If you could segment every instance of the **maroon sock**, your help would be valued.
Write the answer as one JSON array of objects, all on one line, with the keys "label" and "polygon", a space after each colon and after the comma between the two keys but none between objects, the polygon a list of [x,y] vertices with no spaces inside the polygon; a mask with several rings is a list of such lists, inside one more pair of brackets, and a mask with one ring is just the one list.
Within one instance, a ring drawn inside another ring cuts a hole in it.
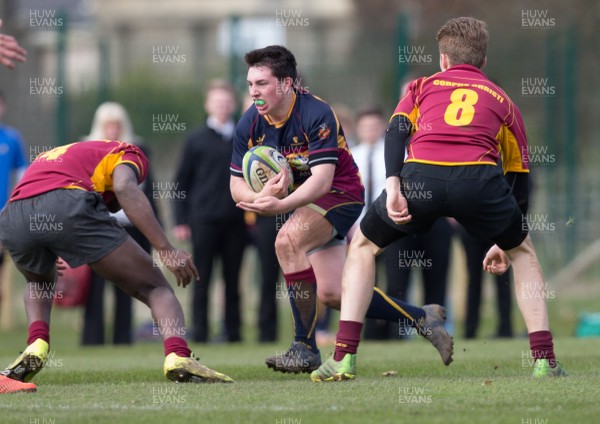
[{"label": "maroon sock", "polygon": [[40,339],[44,340],[45,342],[49,344],[49,325],[45,321],[39,320],[31,323],[29,327],[27,343],[28,345],[32,344],[35,340]]},{"label": "maroon sock", "polygon": [[339,329],[336,338],[336,344],[334,356],[334,361],[341,361],[347,353],[354,354],[356,353],[360,341],[360,337],[363,325],[362,323],[354,321],[341,321],[339,323]]},{"label": "maroon sock", "polygon": [[555,366],[555,356],[553,348],[553,342],[552,335],[550,331],[538,331],[529,333],[530,347],[534,361],[538,359],[548,359],[551,367],[554,368]]},{"label": "maroon sock", "polygon": [[165,356],[167,356],[171,353],[174,353],[182,357],[191,357],[191,351],[188,346],[187,342],[181,337],[168,337],[164,342]]}]

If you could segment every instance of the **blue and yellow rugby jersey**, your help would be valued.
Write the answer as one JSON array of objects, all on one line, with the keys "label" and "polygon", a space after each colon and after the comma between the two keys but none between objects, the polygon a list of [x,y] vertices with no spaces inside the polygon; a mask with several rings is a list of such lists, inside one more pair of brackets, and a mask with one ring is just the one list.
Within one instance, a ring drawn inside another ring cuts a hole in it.
[{"label": "blue and yellow rugby jersey", "polygon": [[295,187],[302,184],[311,174],[310,167],[328,163],[337,165],[330,191],[346,193],[352,200],[363,203],[363,188],[358,170],[345,139],[343,130],[335,114],[329,105],[319,98],[308,93],[293,93],[294,99],[286,117],[282,122],[274,123],[266,116],[261,116],[254,105],[245,112],[238,123],[235,132],[232,159],[230,167],[231,176],[243,177],[242,162],[244,154],[252,147],[262,145],[277,149],[285,156],[293,172]]}]

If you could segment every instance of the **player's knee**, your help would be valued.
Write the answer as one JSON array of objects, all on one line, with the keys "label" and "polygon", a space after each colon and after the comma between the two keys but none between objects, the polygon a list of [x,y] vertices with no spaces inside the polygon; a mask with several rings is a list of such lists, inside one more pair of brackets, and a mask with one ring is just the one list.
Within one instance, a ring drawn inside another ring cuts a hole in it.
[{"label": "player's knee", "polygon": [[370,254],[375,256],[382,250],[365,236],[360,229],[359,229],[354,236],[350,245],[348,255],[361,255]]},{"label": "player's knee", "polygon": [[275,243],[275,248],[277,256],[280,262],[287,263],[295,261],[299,253],[300,253],[299,246],[293,235],[286,231],[282,229],[278,234]]},{"label": "player's knee", "polygon": [[135,283],[126,290],[131,296],[139,300],[148,306],[151,298],[156,296],[172,294],[174,293],[172,288],[160,273],[160,275],[155,275],[151,278],[140,280],[136,283]]},{"label": "player's knee", "polygon": [[327,306],[332,308],[338,310],[340,309],[341,299],[341,291],[333,288],[327,287],[322,287],[318,285],[317,288],[317,296],[320,302]]}]

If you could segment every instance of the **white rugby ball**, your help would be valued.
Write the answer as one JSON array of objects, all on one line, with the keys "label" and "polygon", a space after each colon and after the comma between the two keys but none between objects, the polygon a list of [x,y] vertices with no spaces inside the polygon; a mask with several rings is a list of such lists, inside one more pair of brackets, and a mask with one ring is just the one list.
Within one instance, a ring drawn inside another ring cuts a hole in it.
[{"label": "white rugby ball", "polygon": [[293,175],[292,170],[284,156],[277,150],[271,147],[265,146],[256,146],[247,151],[243,158],[242,169],[244,178],[249,187],[255,192],[260,192],[268,181],[279,173],[283,168],[287,171],[290,179],[289,192],[293,190]]}]

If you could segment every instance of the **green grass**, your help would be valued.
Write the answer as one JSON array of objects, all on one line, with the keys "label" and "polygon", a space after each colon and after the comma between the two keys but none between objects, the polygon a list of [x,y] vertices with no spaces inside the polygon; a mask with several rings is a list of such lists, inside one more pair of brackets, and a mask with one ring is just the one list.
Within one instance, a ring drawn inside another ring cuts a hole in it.
[{"label": "green grass", "polygon": [[[594,422],[600,414],[600,374],[598,367],[600,356],[600,340],[556,339],[557,354],[570,373],[567,379],[535,380],[530,377],[531,369],[522,364],[522,352],[528,352],[527,339],[466,341],[455,340],[455,362],[448,367],[444,367],[432,347],[426,341],[363,343],[359,353],[359,375],[357,381],[338,383],[311,383],[307,375],[285,375],[268,370],[263,363],[264,358],[285,348],[284,344],[260,345],[254,344],[197,346],[204,363],[232,376],[237,382],[229,385],[177,385],[166,381],[162,375],[162,347],[158,344],[138,344],[132,347],[81,348],[75,346],[74,336],[62,332],[54,338],[49,366],[36,376],[37,394],[0,395],[0,422],[44,424],[81,423],[176,423],[180,422],[297,424],[341,422],[352,423],[455,423],[525,423]],[[0,364],[8,364],[22,346],[23,332],[1,333]],[[389,370],[398,371],[396,377],[383,377],[382,373]]]}]

